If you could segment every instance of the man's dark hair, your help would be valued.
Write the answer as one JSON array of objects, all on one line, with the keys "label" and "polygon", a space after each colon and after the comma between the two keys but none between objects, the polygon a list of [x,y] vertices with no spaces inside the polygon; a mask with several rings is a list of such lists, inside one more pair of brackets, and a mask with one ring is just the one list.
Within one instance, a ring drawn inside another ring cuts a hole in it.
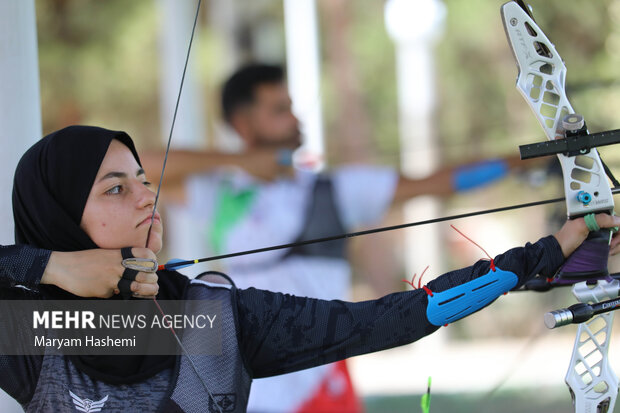
[{"label": "man's dark hair", "polygon": [[285,75],[282,66],[259,64],[250,64],[239,69],[225,82],[222,91],[222,107],[223,115],[226,121],[230,122],[234,112],[242,106],[253,102],[256,88],[261,85],[279,83],[283,82]]}]

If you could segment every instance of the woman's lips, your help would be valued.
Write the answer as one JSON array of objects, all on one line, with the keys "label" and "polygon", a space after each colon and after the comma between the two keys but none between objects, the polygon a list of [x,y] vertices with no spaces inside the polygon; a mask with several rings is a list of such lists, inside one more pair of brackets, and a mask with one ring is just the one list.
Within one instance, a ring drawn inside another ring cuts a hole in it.
[{"label": "woman's lips", "polygon": [[150,215],[137,225],[140,226],[141,226],[145,224],[149,224],[150,226],[152,216],[154,217],[153,220],[153,222],[161,222],[160,215],[156,211],[154,215]]}]

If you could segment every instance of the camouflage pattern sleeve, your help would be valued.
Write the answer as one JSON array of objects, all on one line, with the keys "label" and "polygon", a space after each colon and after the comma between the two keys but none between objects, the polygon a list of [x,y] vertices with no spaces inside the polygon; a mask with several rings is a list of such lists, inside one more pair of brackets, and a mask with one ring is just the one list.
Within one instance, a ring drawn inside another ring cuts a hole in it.
[{"label": "camouflage pattern sleeve", "polygon": [[[376,300],[354,303],[336,300],[328,301],[277,293],[250,288],[236,291],[237,318],[241,350],[248,368],[255,378],[277,375],[312,367],[358,355],[391,348],[413,342],[439,329],[428,321],[426,313],[429,298],[423,289],[394,293]],[[527,246],[512,249],[494,258],[496,266],[506,271],[512,271],[518,276],[520,285],[537,274],[552,274],[563,261],[560,247],[553,237],[547,237]],[[440,292],[467,282],[489,272],[489,261],[480,261],[472,266],[447,273],[428,283],[427,287],[432,291]]]},{"label": "camouflage pattern sleeve", "polygon": [[31,288],[36,288],[42,277],[52,251],[39,249],[26,245],[11,245],[9,246],[0,246],[0,286],[5,288],[20,285]]}]

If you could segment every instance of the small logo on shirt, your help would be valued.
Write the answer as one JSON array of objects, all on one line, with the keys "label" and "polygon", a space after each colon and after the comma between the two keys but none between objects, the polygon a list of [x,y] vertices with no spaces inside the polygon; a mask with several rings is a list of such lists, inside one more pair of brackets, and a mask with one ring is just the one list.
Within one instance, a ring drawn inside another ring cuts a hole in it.
[{"label": "small logo on shirt", "polygon": [[221,412],[225,413],[234,411],[236,407],[236,393],[229,393],[227,394],[214,394],[209,401],[209,411],[214,413]]},{"label": "small logo on shirt", "polygon": [[69,391],[75,405],[77,411],[88,413],[101,411],[105,403],[108,399],[107,395],[99,401],[94,401],[90,399],[82,399],[71,391]]}]

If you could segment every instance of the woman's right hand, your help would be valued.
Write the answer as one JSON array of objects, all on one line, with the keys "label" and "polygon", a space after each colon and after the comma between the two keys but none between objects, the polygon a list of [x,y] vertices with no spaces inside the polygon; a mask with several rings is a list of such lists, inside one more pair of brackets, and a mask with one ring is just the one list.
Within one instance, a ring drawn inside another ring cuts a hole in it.
[{"label": "woman's right hand", "polygon": [[[46,268],[41,279],[41,284],[53,284],[77,296],[86,297],[108,298],[119,293],[117,285],[125,269],[121,264],[122,258],[120,250],[93,249],[89,250],[70,252],[52,252]],[[134,295],[144,298],[151,298],[157,295],[159,288],[157,283],[158,277],[156,273],[139,272],[130,287]],[[157,259],[155,255],[150,249],[133,247],[132,254],[137,258]]]}]

